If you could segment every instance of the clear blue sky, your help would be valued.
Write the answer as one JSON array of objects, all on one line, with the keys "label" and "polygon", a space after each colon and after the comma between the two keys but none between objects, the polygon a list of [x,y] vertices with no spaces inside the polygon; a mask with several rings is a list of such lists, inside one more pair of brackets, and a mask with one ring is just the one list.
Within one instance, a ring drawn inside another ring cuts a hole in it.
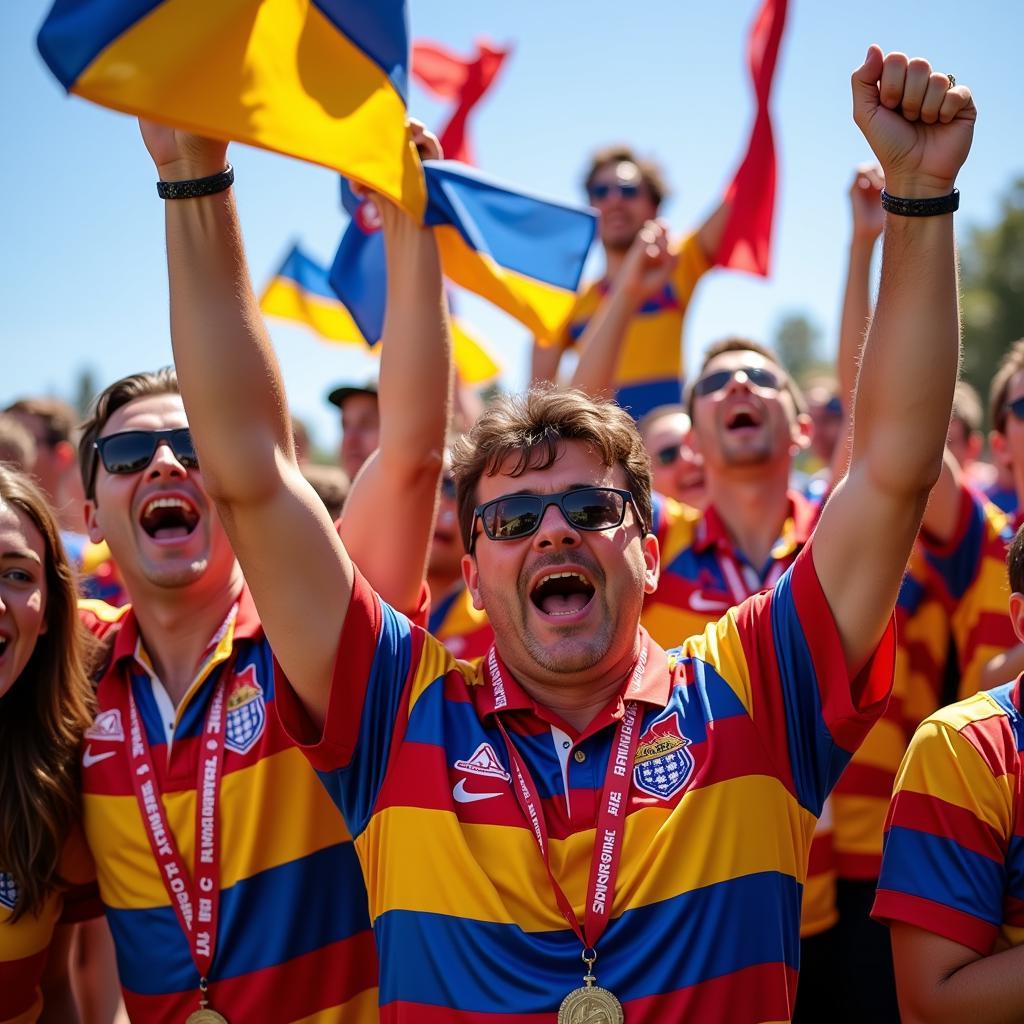
[{"label": "clear blue sky", "polygon": [[[464,53],[479,34],[516,48],[471,126],[481,168],[562,200],[579,200],[578,181],[589,150],[608,141],[626,140],[663,162],[676,194],[664,212],[676,231],[698,222],[730,178],[748,136],[752,101],[743,50],[757,0],[604,2],[410,0],[414,38],[432,38]],[[33,37],[49,6],[47,0],[21,0],[3,5],[0,70],[5,156],[0,166],[4,230],[0,330],[5,370],[0,383],[0,404],[31,392],[69,396],[79,367],[90,365],[100,380],[170,362],[161,203],[154,192],[154,171],[131,119],[65,96],[37,56]],[[717,271],[700,285],[687,324],[687,362],[718,336],[738,332],[769,341],[782,314],[803,309],[824,329],[827,350],[832,348],[848,229],[845,193],[854,165],[870,156],[850,116],[848,76],[871,41],[926,57],[974,89],[980,113],[974,149],[961,178],[960,230],[993,220],[1002,188],[1024,169],[1021,136],[1020,40],[1024,37],[1024,4],[993,0],[842,4],[792,0],[773,101],[780,172],[773,273],[768,281]],[[326,264],[345,226],[332,173],[236,145],[237,191],[252,273],[259,289],[296,237]],[[366,375],[372,364],[343,348],[328,346],[295,326],[270,322],[294,410],[310,422],[320,445],[334,445],[338,426],[322,395],[337,381]],[[525,382],[529,342],[521,327],[475,299],[463,299],[460,307],[502,362],[510,388]],[[434,127],[444,119],[444,108],[414,89],[411,110]]]}]

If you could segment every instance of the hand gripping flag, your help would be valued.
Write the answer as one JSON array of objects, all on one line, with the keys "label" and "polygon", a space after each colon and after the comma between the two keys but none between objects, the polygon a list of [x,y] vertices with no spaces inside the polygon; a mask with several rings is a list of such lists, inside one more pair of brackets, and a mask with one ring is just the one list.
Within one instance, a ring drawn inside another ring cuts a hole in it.
[{"label": "hand gripping flag", "polygon": [[489,90],[509,53],[507,49],[498,48],[483,40],[477,40],[475,56],[465,60],[439,44],[423,41],[414,43],[412,49],[412,76],[425,88],[439,98],[454,101],[455,106],[447,125],[439,134],[439,140],[447,158],[469,164],[475,163],[467,132],[467,125],[469,114]]},{"label": "hand gripping flag", "polygon": [[748,57],[756,98],[756,112],[747,152],[724,197],[732,208],[714,259],[715,265],[766,276],[769,272],[776,180],[776,162],[769,105],[771,89],[787,12],[787,0],[764,0],[753,25],[748,43]]},{"label": "hand gripping flag", "polygon": [[[375,351],[369,347],[351,316],[329,285],[327,270],[312,259],[296,244],[292,248],[260,297],[260,308],[264,314],[298,323],[308,328],[324,340],[357,346],[368,351]],[[470,327],[460,317],[453,317],[451,322],[453,358],[461,383],[476,387],[489,383],[499,375],[501,369]]]},{"label": "hand gripping flag", "polygon": [[[424,164],[428,193],[424,223],[434,227],[444,273],[454,283],[490,301],[528,327],[536,336],[553,338],[571,310],[596,223],[591,211],[536,197],[508,187],[475,170],[452,161],[428,161]],[[372,213],[373,205],[356,198],[343,184],[342,202],[353,218],[340,243],[330,275],[330,283],[371,345],[379,339],[383,324],[386,289],[384,246]]]},{"label": "hand gripping flag", "polygon": [[405,0],[230,0],[56,0],[38,35],[40,55],[65,89],[99,104],[215,138],[240,141],[327,166],[389,197],[417,217],[422,217],[426,193],[421,166],[406,129],[408,38]]}]

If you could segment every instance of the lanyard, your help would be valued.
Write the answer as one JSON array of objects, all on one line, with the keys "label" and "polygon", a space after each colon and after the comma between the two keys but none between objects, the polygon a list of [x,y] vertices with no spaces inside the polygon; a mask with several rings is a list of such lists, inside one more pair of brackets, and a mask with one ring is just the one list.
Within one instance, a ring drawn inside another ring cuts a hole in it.
[{"label": "lanyard", "polygon": [[[594,849],[588,882],[584,924],[582,929],[571,904],[554,875],[550,862],[548,832],[538,791],[526,764],[513,742],[499,713],[495,717],[508,750],[515,779],[513,790],[520,808],[530,825],[545,865],[559,910],[584,947],[584,952],[593,951],[607,926],[612,908],[625,825],[635,755],[640,733],[640,709],[637,701],[627,701],[616,730],[599,807]],[[496,659],[492,655],[487,663],[496,706],[506,691]],[[633,685],[642,676],[647,660],[647,647],[645,642],[633,672]]]},{"label": "lanyard", "polygon": [[204,991],[215,953],[220,892],[219,879],[219,799],[226,738],[224,711],[226,680],[235,665],[233,657],[226,662],[220,674],[201,734],[201,750],[197,771],[194,869],[192,873],[193,887],[189,887],[189,875],[168,823],[150,750],[130,684],[128,691],[130,730],[130,754],[132,783],[147,835],[164,885],[183,931],[189,939],[191,955],[199,974]]}]

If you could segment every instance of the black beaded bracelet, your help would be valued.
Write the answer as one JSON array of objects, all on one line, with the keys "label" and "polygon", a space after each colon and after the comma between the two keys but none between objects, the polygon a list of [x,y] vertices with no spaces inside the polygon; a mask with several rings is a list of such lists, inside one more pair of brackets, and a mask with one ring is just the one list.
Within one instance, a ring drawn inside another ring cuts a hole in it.
[{"label": "black beaded bracelet", "polygon": [[213,175],[197,179],[177,181],[157,181],[157,188],[158,196],[165,200],[191,199],[210,195],[227,190],[234,183],[234,172],[230,162],[223,171]]},{"label": "black beaded bracelet", "polygon": [[883,189],[881,193],[881,204],[884,210],[895,215],[914,217],[921,217],[941,215],[955,212],[959,206],[960,193],[955,187],[949,195],[931,198],[914,199],[893,196]]}]

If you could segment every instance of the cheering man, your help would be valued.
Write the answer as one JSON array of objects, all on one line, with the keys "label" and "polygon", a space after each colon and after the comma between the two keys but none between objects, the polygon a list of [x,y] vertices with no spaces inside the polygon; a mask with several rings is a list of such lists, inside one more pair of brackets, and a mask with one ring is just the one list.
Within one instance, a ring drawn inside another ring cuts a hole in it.
[{"label": "cheering man", "polygon": [[[659,578],[646,454],[627,414],[574,393],[535,392],[486,413],[454,456],[467,584],[494,627],[495,645],[474,671],[382,602],[360,574],[291,459],[279,371],[246,287],[234,290],[235,310],[216,319],[175,316],[172,340],[189,416],[204,462],[204,480],[225,521],[279,663],[276,709],[321,773],[353,836],[367,884],[381,971],[382,1017],[391,1021],[498,1020],[559,1013],[562,1021],[787,1020],[796,983],[800,892],[816,816],[838,773],[885,704],[892,671],[891,613],[927,496],[938,474],[957,369],[959,342],[952,216],[955,177],[969,150],[975,115],[969,90],[922,62],[872,48],[853,76],[854,116],[886,171],[890,212],[878,307],[862,362],[850,470],[822,513],[815,535],[770,594],[758,594],[668,655],[638,627],[642,602]],[[245,274],[230,197],[219,194],[175,204],[167,211],[173,307],[183,304],[214,266]],[[163,178],[204,178],[224,169],[224,146],[166,134],[155,154]]]}]

